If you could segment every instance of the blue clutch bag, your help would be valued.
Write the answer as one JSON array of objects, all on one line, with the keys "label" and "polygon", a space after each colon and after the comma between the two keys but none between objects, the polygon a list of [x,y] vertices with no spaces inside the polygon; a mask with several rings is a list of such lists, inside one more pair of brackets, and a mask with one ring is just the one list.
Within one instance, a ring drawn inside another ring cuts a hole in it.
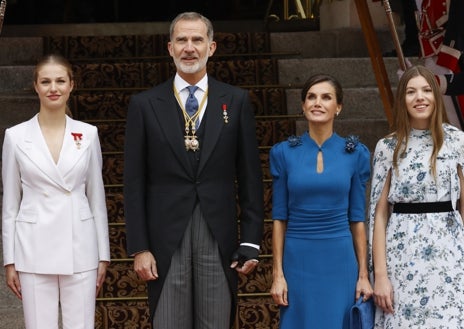
[{"label": "blue clutch bag", "polygon": [[365,302],[364,303],[362,295],[357,301],[351,308],[350,313],[350,329],[373,329],[374,325],[375,307],[374,302],[372,297]]}]

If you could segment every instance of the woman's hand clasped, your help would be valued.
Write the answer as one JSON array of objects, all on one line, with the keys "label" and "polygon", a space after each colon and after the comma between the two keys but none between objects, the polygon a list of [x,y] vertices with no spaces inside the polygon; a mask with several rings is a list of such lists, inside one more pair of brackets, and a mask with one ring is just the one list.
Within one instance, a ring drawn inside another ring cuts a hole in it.
[{"label": "woman's hand clasped", "polygon": [[357,282],[356,291],[356,300],[361,296],[363,296],[363,301],[365,302],[366,301],[373,296],[373,289],[368,279],[366,278],[359,278]]}]

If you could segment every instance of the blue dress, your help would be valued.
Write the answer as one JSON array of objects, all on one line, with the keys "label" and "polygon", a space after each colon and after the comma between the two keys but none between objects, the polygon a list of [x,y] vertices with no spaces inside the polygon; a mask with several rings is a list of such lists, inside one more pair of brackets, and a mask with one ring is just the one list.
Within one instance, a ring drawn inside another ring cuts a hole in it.
[{"label": "blue dress", "polygon": [[[370,175],[370,153],[365,145],[358,143],[354,149],[347,151],[346,140],[334,133],[320,148],[305,132],[296,142],[290,140],[276,144],[270,151],[270,166],[273,179],[273,204],[272,215],[274,220],[287,220],[283,257],[283,271],[288,287],[288,307],[280,307],[280,329],[340,329],[349,328],[349,310],[355,301],[355,292],[358,275],[358,267],[350,228],[349,221],[365,221],[366,185]],[[317,173],[317,153],[322,150],[324,168],[322,173]]]}]

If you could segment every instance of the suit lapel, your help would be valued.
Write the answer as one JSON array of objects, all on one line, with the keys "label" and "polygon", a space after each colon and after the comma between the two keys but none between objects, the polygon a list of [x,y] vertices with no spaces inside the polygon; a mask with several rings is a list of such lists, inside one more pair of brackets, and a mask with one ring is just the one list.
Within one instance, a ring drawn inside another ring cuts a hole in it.
[{"label": "suit lapel", "polygon": [[198,169],[198,173],[199,175],[212,153],[217,142],[224,124],[222,105],[227,104],[225,92],[218,88],[217,83],[213,78],[209,78],[208,95],[208,101],[205,118],[205,129],[204,136],[202,140],[200,161]]},{"label": "suit lapel", "polygon": [[[60,157],[57,165],[60,173],[65,178],[68,174],[74,167],[79,160],[86,152],[90,144],[91,136],[89,136],[89,132],[84,125],[78,124],[78,122],[66,116],[66,127],[63,142],[62,148],[60,153]],[[79,136],[72,134],[81,134],[81,139],[79,140]]]},{"label": "suit lapel", "polygon": [[184,142],[184,133],[179,124],[178,104],[173,92],[173,78],[167,82],[161,85],[158,93],[150,99],[150,102],[153,110],[159,122],[159,125],[168,142],[171,146],[173,152],[185,169],[188,174],[192,177],[194,177],[192,166],[190,164]]},{"label": "suit lapel", "polygon": [[57,166],[54,162],[41,131],[38,121],[37,115],[27,122],[26,134],[23,139],[18,145],[19,149],[35,164],[37,168],[45,174],[52,181],[66,189],[66,185],[61,174],[60,173]]}]

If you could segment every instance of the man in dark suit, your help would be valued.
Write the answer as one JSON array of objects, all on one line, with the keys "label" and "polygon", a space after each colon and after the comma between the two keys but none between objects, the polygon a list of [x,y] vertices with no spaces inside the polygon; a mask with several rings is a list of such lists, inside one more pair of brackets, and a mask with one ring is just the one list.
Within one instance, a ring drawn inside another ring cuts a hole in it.
[{"label": "man in dark suit", "polygon": [[[176,67],[176,75],[162,84],[132,97],[129,106],[126,128],[125,146],[124,193],[128,253],[134,256],[134,268],[142,280],[148,281],[148,296],[154,329],[229,329],[235,314],[237,283],[237,272],[248,274],[256,267],[263,227],[263,187],[253,111],[247,91],[218,81],[207,75],[207,61],[216,49],[211,21],[198,13],[189,12],[178,15],[171,24],[168,49]],[[197,86],[190,94],[188,86]],[[236,225],[240,217],[240,231]]]}]

